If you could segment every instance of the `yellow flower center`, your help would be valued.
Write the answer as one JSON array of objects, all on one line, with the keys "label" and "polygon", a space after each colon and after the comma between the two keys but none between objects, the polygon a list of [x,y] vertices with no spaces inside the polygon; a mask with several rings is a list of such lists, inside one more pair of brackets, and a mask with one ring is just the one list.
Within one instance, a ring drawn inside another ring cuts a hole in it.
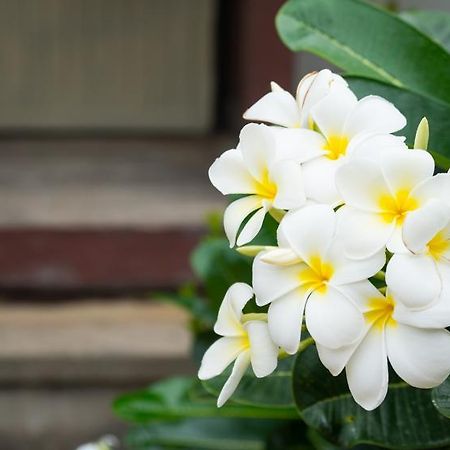
[{"label": "yellow flower center", "polygon": [[254,182],[255,193],[259,195],[264,198],[271,199],[275,198],[277,191],[277,186],[270,178],[268,169],[265,169],[263,173],[261,178],[258,180],[255,179]]},{"label": "yellow flower center", "polygon": [[447,239],[447,237],[443,231],[436,234],[427,244],[428,252],[433,258],[437,260],[441,259],[443,255],[450,247],[450,240]]},{"label": "yellow flower center", "polygon": [[321,257],[316,255],[309,258],[308,267],[304,268],[299,274],[299,279],[302,284],[302,289],[310,291],[316,291],[320,293],[325,293],[327,289],[327,283],[333,277],[334,269],[330,263],[322,261]]},{"label": "yellow flower center", "polygon": [[375,298],[369,299],[368,303],[370,310],[364,314],[365,318],[368,323],[372,325],[376,328],[381,331],[387,326],[396,326],[397,322],[392,317],[395,307],[395,303],[392,297],[388,296],[383,298]]},{"label": "yellow flower center", "polygon": [[349,141],[349,140],[346,136],[336,135],[332,135],[327,138],[327,141],[323,148],[328,152],[325,156],[329,159],[336,160],[345,155]]},{"label": "yellow flower center", "polygon": [[401,225],[409,212],[418,208],[419,204],[417,200],[410,196],[410,189],[399,189],[394,196],[389,193],[384,193],[379,196],[378,201],[379,206],[382,211],[381,216],[382,220],[388,223],[392,223],[395,220]]}]

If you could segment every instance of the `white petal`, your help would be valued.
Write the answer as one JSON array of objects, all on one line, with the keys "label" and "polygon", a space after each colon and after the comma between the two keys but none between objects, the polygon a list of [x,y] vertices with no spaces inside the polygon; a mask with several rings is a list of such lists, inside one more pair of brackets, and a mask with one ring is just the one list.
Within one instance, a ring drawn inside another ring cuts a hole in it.
[{"label": "white petal", "polygon": [[253,287],[255,292],[257,304],[263,306],[281,297],[287,293],[296,289],[300,286],[299,272],[306,267],[305,263],[286,266],[281,266],[265,263],[262,259],[264,256],[265,252],[261,252],[255,259],[253,265]]},{"label": "white petal", "polygon": [[349,299],[332,287],[328,286],[325,293],[313,292],[309,298],[306,307],[305,316],[308,329],[311,335],[319,344],[333,349],[352,344],[359,338],[363,330],[364,324],[364,319],[362,314]]},{"label": "white petal", "polygon": [[413,191],[411,192],[411,196],[418,200],[420,204],[424,204],[427,201],[434,198],[440,200],[450,206],[450,174],[446,173],[440,173],[424,181],[415,187]]},{"label": "white petal", "polygon": [[386,271],[386,282],[395,299],[400,301],[409,308],[418,309],[429,306],[439,295],[442,288],[442,284],[433,259],[425,255],[394,254],[388,264]]},{"label": "white petal", "polygon": [[212,378],[221,374],[246,348],[246,341],[240,337],[222,337],[212,344],[207,350],[203,356],[200,368],[198,374],[199,379],[204,380]]},{"label": "white petal", "polygon": [[224,336],[241,336],[245,333],[241,323],[242,311],[244,307],[253,296],[253,291],[251,287],[245,283],[235,283],[227,290],[219,310],[217,320],[214,329],[215,333]]},{"label": "white petal", "polygon": [[409,253],[409,252],[403,241],[402,232],[403,226],[395,220],[395,226],[392,233],[387,242],[386,247],[389,252],[394,253]]},{"label": "white petal", "polygon": [[271,127],[271,130],[274,135],[276,140],[277,152],[280,159],[291,159],[301,163],[318,157],[327,153],[324,149],[326,142],[322,135],[314,131],[305,129],[284,128],[278,127]]},{"label": "white petal", "polygon": [[396,373],[405,381],[412,386],[419,388],[431,388],[439,385],[450,375],[450,333],[445,330],[440,330],[420,329],[400,324],[395,327],[389,327],[386,329],[387,347],[389,360]]},{"label": "white petal", "polygon": [[256,195],[251,195],[239,199],[231,203],[226,209],[224,213],[224,227],[226,235],[230,243],[230,247],[234,247],[237,234],[242,223],[248,215],[257,209],[262,208],[263,204],[263,199]]},{"label": "white petal", "polygon": [[380,163],[382,153],[386,151],[398,151],[407,150],[404,137],[397,136],[389,134],[359,134],[349,142],[346,153],[352,157],[365,158],[372,160],[373,162]]},{"label": "white petal", "polygon": [[405,127],[406,123],[406,119],[394,105],[381,97],[370,95],[359,100],[357,104],[348,117],[345,126],[345,133],[351,137],[362,132],[385,133],[393,133]]},{"label": "white petal", "polygon": [[336,241],[330,248],[327,254],[326,259],[332,266],[334,270],[333,276],[331,277],[330,281],[334,286],[357,282],[367,279],[373,276],[383,268],[386,258],[384,249],[383,249],[368,257],[363,259],[352,259],[346,256],[342,242]]},{"label": "white petal", "polygon": [[409,250],[414,253],[419,253],[425,251],[428,243],[438,232],[445,228],[448,223],[450,218],[450,214],[448,206],[440,200],[431,199],[422,207],[408,214],[404,222],[402,229],[402,235],[404,243]]},{"label": "white petal", "polygon": [[349,257],[357,259],[362,259],[370,257],[384,249],[387,242],[394,231],[395,223],[387,223],[381,219],[379,215],[375,213],[361,211],[346,205],[339,209],[337,213],[338,221],[338,235],[343,241],[345,252]]},{"label": "white petal", "polygon": [[423,150],[400,151],[394,151],[384,152],[381,156],[381,165],[384,177],[392,193],[395,194],[399,191],[411,191],[416,185],[432,176],[434,171],[434,162],[433,157],[427,152]]},{"label": "white petal", "polygon": [[265,95],[247,110],[242,117],[247,120],[266,122],[287,127],[298,127],[300,124],[300,113],[296,101],[292,95],[288,92],[276,85],[276,88],[271,92]]},{"label": "white petal", "polygon": [[240,133],[240,140],[238,148],[242,151],[243,158],[248,171],[259,181],[263,180],[267,173],[268,169],[274,161],[276,157],[276,140],[268,125],[250,123],[243,127]]},{"label": "white petal", "polygon": [[217,406],[219,407],[223,406],[226,402],[232,395],[235,391],[238,385],[250,364],[250,351],[248,350],[238,356],[233,367],[232,373],[224,385],[219,395],[217,402]]},{"label": "white petal", "polygon": [[335,161],[324,156],[318,157],[303,164],[304,185],[307,198],[320,203],[324,203],[332,206],[336,206],[342,202],[341,196],[338,192],[336,187],[335,178],[337,170],[345,161],[341,158]]},{"label": "white petal", "polygon": [[326,205],[310,205],[304,207],[285,216],[280,225],[283,234],[288,241],[290,246],[304,261],[308,261],[314,256],[324,256],[330,246],[335,233],[336,223],[336,217],[332,208]]},{"label": "white petal", "polygon": [[297,352],[301,336],[301,330],[303,314],[307,296],[305,292],[302,294],[301,290],[296,290],[289,293],[270,304],[268,315],[268,320],[269,330],[273,340],[276,344],[285,350],[289,354],[294,354]]},{"label": "white petal", "polygon": [[246,324],[246,327],[250,343],[251,365],[256,377],[260,378],[267,376],[273,372],[277,366],[278,358],[278,348],[273,341],[270,336],[267,323],[262,321],[251,321]]},{"label": "white petal", "polygon": [[215,188],[225,195],[230,194],[247,194],[255,192],[255,183],[250,173],[245,166],[241,151],[236,149],[225,151],[219,158],[218,157],[211,166],[208,173],[211,182]]},{"label": "white petal", "polygon": [[311,107],[312,108],[330,92],[331,85],[335,84],[340,84],[345,87],[347,87],[347,83],[343,78],[327,69],[324,69],[319,72],[309,74],[302,79],[298,85],[296,97],[298,103],[301,110],[302,124],[305,127],[309,125]]},{"label": "white petal", "polygon": [[[316,347],[322,364],[328,369],[333,376],[339,375],[348,363],[353,354],[356,350],[371,328],[370,324],[366,322],[364,325],[363,330],[359,338],[353,344],[334,349],[328,348],[316,343]],[[378,294],[380,294],[378,290]]]},{"label": "white petal", "polygon": [[300,207],[305,203],[306,199],[304,189],[302,170],[301,166],[297,162],[290,160],[283,160],[273,165],[270,171],[271,180],[277,185],[277,193],[273,201],[273,207],[280,209],[291,209]]},{"label": "white petal", "polygon": [[365,313],[371,309],[370,304],[372,300],[377,299],[383,300],[385,298],[371,282],[367,280],[363,280],[358,282],[342,285],[336,288],[356,305],[361,312]]},{"label": "white petal", "polygon": [[261,256],[261,260],[266,263],[274,265],[283,266],[289,266],[301,263],[302,261],[298,256],[293,250],[289,248],[275,247],[275,248],[267,251]]},{"label": "white petal", "polygon": [[450,292],[446,291],[444,294],[444,290],[441,294],[440,298],[429,307],[421,310],[412,310],[399,303],[396,306],[393,318],[400,323],[420,328],[436,328],[440,329],[450,327]]},{"label": "white petal", "polygon": [[366,211],[377,212],[381,211],[379,200],[380,196],[389,192],[388,188],[379,165],[367,159],[354,159],[344,164],[337,170],[336,177],[336,184],[338,192],[347,205]]},{"label": "white petal", "polygon": [[240,246],[244,245],[253,240],[261,229],[267,211],[264,205],[263,208],[259,209],[246,223],[241,231],[237,240],[237,245]]},{"label": "white petal", "polygon": [[356,402],[365,409],[370,411],[378,407],[382,402],[387,394],[388,386],[388,367],[384,331],[373,326],[352,356],[346,368],[347,379],[351,393]]},{"label": "white petal", "polygon": [[330,372],[334,376],[339,375],[345,367],[358,345],[358,341],[357,343],[347,346],[341,347],[337,349],[331,349],[316,343],[316,347],[318,352],[319,357],[322,363]]},{"label": "white petal", "polygon": [[340,84],[332,84],[329,94],[316,104],[311,110],[311,116],[323,134],[327,137],[334,135],[342,135],[344,130],[344,125],[348,116],[356,105],[357,103],[357,99],[350,89]]},{"label": "white petal", "polygon": [[421,328],[443,328],[450,327],[450,264],[444,262],[436,264],[443,285],[440,297],[435,300],[430,307],[416,311],[406,307],[399,302],[396,305],[394,312],[394,319],[401,323]]}]

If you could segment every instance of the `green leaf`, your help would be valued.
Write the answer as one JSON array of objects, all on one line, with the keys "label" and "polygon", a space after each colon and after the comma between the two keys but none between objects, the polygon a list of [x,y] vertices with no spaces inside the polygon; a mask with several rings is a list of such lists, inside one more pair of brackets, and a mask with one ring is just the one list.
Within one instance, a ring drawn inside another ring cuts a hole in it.
[{"label": "green leaf", "polygon": [[433,403],[440,413],[450,419],[450,378],[447,378],[447,380],[439,386],[433,390],[432,395]]},{"label": "green leaf", "polygon": [[450,116],[450,107],[425,97],[421,95],[380,82],[359,77],[349,76],[347,79],[351,88],[359,98],[369,95],[379,95],[394,103],[399,110],[406,116],[408,123],[406,127],[398,133],[407,137],[407,142],[411,145],[413,144],[417,127],[421,119],[426,116],[429,122],[430,132],[429,148],[436,160],[437,165],[444,169],[450,168],[450,128],[448,125],[448,119]]},{"label": "green leaf", "polygon": [[[232,397],[233,401],[240,404],[260,406],[271,408],[275,408],[290,409],[294,417],[296,413],[295,403],[292,390],[292,370],[295,359],[291,357],[280,361],[276,370],[269,376],[262,378],[256,378],[251,369],[246,372]],[[229,369],[222,374],[210,380],[203,382],[204,386],[210,393],[216,397],[218,396],[225,382],[230,374],[231,369]]]},{"label": "green leaf", "polygon": [[449,52],[450,50],[450,13],[444,11],[428,10],[418,10],[416,11],[405,11],[400,13],[400,17],[407,22],[433,39]]},{"label": "green leaf", "polygon": [[215,419],[210,418],[206,419],[192,419],[168,422],[156,422],[143,427],[134,428],[128,435],[126,441],[128,447],[134,450],[148,450],[160,446],[175,448],[202,450],[265,450],[267,437],[280,425],[279,421],[243,419]]},{"label": "green leaf", "polygon": [[223,238],[210,238],[202,242],[194,251],[191,258],[191,263],[195,273],[203,283],[208,298],[211,302],[213,309],[217,312],[227,290],[232,284],[239,281],[251,283],[251,275],[252,259],[242,255],[230,248],[227,240]]},{"label": "green leaf", "polygon": [[356,0],[289,0],[280,10],[276,19],[277,28],[283,42],[293,51],[309,51],[331,62],[350,74],[373,78],[450,104],[450,55],[438,44],[393,14],[372,5]]},{"label": "green leaf", "polygon": [[411,388],[404,383],[391,383],[387,397],[381,406],[373,411],[369,412],[358,406],[350,395],[344,373],[337,377],[332,377],[319,361],[315,347],[311,346],[297,358],[293,376],[295,399],[302,418],[311,427],[340,446],[347,448],[359,444],[378,445],[382,447],[408,450],[441,447],[450,445],[450,428],[448,420],[438,413],[431,402],[431,391]]},{"label": "green leaf", "polygon": [[297,417],[296,411],[291,408],[281,408],[275,409],[235,404],[231,402],[220,408],[216,407],[216,399],[205,391],[197,380],[184,377],[178,377],[153,384],[149,388],[121,396],[114,403],[114,410],[123,419],[138,423],[144,423],[154,420],[166,420],[188,418],[223,417],[238,418],[281,419],[289,419]]}]

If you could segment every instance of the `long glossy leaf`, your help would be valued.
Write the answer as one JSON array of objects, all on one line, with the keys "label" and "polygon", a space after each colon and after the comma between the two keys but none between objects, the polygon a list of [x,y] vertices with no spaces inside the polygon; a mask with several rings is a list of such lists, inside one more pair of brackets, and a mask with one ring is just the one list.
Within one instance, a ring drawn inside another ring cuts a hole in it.
[{"label": "long glossy leaf", "polygon": [[372,412],[367,412],[356,404],[350,395],[344,375],[333,378],[320,363],[315,347],[309,347],[297,360],[294,370],[294,392],[298,408],[304,421],[310,426],[336,442],[336,444],[345,448],[360,444],[378,445],[382,447],[408,450],[430,448],[438,448],[450,445],[450,428],[448,420],[437,412],[431,401],[431,391],[414,389],[401,382],[392,383],[387,397],[381,406]]},{"label": "long glossy leaf", "polygon": [[[450,419],[450,378],[448,378],[442,385],[434,389],[432,395],[434,404],[438,411],[445,416]],[[450,427],[450,422],[449,425]]]},{"label": "long glossy leaf", "polygon": [[418,10],[416,11],[405,11],[400,13],[401,18],[421,31],[432,38],[448,51],[450,51],[450,13],[444,11],[428,10]]},{"label": "long glossy leaf", "polygon": [[[252,371],[249,369],[239,384],[238,388],[232,396],[232,400],[237,403],[249,405],[261,406],[269,408],[290,408],[294,414],[296,413],[295,402],[292,389],[292,370],[295,359],[293,357],[280,361],[277,370],[267,377],[261,378],[256,378]],[[204,385],[209,392],[217,397],[230,373],[230,369],[223,374],[205,382]]]},{"label": "long glossy leaf", "polygon": [[356,0],[289,0],[281,9],[276,19],[277,29],[284,43],[293,51],[307,51],[316,54],[340,67],[349,73],[379,80],[450,104],[450,55],[438,44],[393,14],[372,5]]},{"label": "long glossy leaf", "polygon": [[351,87],[359,98],[368,95],[379,95],[393,102],[402,113],[406,116],[408,123],[406,127],[397,134],[405,135],[409,144],[413,145],[417,125],[424,116],[428,117],[430,128],[430,137],[429,148],[435,157],[438,166],[444,169],[450,169],[450,127],[448,126],[450,114],[450,107],[418,94],[380,82],[359,77],[349,76],[347,79]]},{"label": "long glossy leaf", "polygon": [[138,423],[146,423],[153,420],[165,420],[187,418],[221,417],[240,418],[283,419],[289,419],[297,417],[296,411],[291,408],[281,408],[275,409],[235,404],[231,402],[220,408],[216,407],[216,398],[206,393],[198,381],[194,379],[181,377],[167,380],[154,384],[146,389],[121,396],[114,403],[114,411],[124,419]]},{"label": "long glossy leaf", "polygon": [[167,422],[158,422],[134,429],[129,434],[126,439],[127,447],[133,450],[147,450],[155,448],[176,448],[202,450],[265,450],[267,437],[280,425],[279,421],[243,419],[210,419],[192,419]]}]

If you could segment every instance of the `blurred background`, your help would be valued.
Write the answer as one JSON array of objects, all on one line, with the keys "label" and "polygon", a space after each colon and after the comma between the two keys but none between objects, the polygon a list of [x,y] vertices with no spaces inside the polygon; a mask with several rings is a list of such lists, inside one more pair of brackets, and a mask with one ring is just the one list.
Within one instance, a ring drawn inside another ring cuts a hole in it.
[{"label": "blurred background", "polygon": [[[276,37],[273,21],[282,0],[0,0],[0,412],[0,448],[6,450],[69,450],[109,432],[121,436],[125,426],[112,415],[110,404],[116,395],[167,375],[191,373],[196,369],[190,361],[190,336],[185,315],[170,305],[151,300],[158,291],[173,290],[190,280],[189,254],[204,232],[207,214],[224,209],[225,199],[208,184],[207,169],[216,156],[235,145],[243,111],[268,91],[271,79],[293,91],[301,75],[326,65],[310,55],[291,55]],[[379,1],[401,9],[418,7],[450,10],[450,1]]]}]

